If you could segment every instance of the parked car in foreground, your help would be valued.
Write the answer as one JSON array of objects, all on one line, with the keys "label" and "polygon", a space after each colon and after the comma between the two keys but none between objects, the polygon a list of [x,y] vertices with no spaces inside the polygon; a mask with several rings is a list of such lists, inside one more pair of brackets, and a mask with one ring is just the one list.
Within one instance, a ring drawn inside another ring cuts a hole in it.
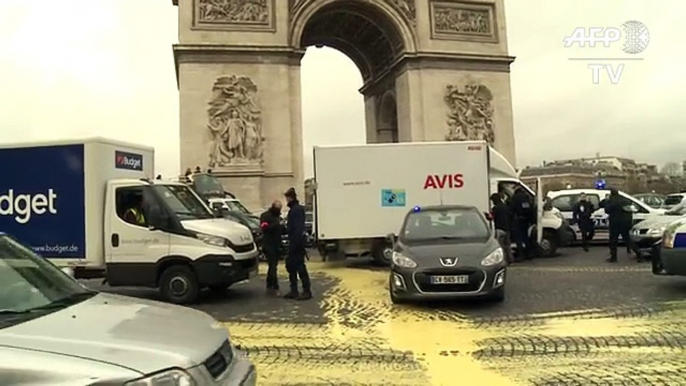
[{"label": "parked car in foreground", "polygon": [[120,385],[133,386],[158,385],[256,385],[256,371],[245,355],[234,347],[225,327],[208,314],[185,307],[103,293],[87,289],[62,270],[5,234],[0,235],[0,383],[4,385],[14,384],[37,385]]},{"label": "parked car in foreground", "polygon": [[650,256],[655,253],[655,248],[659,245],[662,240],[666,227],[675,221],[686,216],[686,203],[681,203],[668,211],[661,215],[654,215],[634,225],[631,231],[631,237],[637,253]]},{"label": "parked car in foreground", "polygon": [[392,303],[400,303],[411,300],[451,299],[469,297],[481,297],[502,301],[505,295],[506,264],[503,252],[485,218],[475,207],[459,206],[432,206],[434,207],[415,208],[406,215],[398,236],[388,235],[393,244],[389,290]]}]

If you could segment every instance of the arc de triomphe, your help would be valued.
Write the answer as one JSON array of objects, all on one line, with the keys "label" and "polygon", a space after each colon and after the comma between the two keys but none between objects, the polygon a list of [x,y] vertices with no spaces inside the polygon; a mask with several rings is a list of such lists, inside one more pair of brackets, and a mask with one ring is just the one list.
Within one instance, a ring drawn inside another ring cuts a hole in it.
[{"label": "arc de triomphe", "polygon": [[349,56],[358,67],[365,82],[360,91],[364,96],[368,143],[487,139],[514,164],[515,158],[509,67],[515,58],[508,56],[503,0],[172,0],[179,10],[179,44],[174,46],[180,101],[181,167],[209,167],[222,178],[224,185],[253,208],[264,207],[292,185],[302,190],[304,180],[301,117],[300,62],[308,46],[331,46]]}]

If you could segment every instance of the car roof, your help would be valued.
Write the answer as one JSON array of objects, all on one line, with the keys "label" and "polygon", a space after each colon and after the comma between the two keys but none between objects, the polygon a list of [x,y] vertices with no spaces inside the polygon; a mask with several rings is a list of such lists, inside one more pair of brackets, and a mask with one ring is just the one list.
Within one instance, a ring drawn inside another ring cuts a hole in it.
[{"label": "car roof", "polygon": [[416,206],[420,208],[420,212],[425,211],[430,211],[451,210],[474,210],[478,211],[477,207],[465,205],[431,205],[429,206]]},{"label": "car roof", "polygon": [[559,195],[570,194],[591,193],[604,193],[609,194],[611,190],[605,189],[601,189],[589,188],[587,189],[570,189],[550,191],[549,190],[548,195]]}]

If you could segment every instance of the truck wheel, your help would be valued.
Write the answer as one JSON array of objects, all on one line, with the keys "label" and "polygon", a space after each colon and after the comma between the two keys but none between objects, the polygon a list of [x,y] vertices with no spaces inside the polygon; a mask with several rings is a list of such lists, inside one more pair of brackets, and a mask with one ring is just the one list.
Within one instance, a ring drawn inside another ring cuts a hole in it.
[{"label": "truck wheel", "polygon": [[389,266],[391,262],[392,258],[392,247],[386,242],[380,242],[376,244],[372,252],[372,256],[375,263],[379,265],[385,266]]},{"label": "truck wheel", "polygon": [[190,267],[183,265],[173,265],[163,271],[160,277],[159,284],[160,290],[163,297],[168,302],[176,304],[189,304],[197,301],[200,290],[197,277]]},{"label": "truck wheel", "polygon": [[558,247],[558,243],[556,235],[552,231],[544,230],[542,239],[539,245],[539,249],[541,256],[546,257],[552,257],[556,254]]}]

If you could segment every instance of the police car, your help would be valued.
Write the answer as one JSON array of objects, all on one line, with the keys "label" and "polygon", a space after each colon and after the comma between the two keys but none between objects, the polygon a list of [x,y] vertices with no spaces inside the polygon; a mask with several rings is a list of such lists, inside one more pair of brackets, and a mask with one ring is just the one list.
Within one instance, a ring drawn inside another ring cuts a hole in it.
[{"label": "police car", "polygon": [[[550,200],[550,204],[561,212],[562,216],[571,223],[573,218],[573,208],[578,203],[580,195],[584,193],[587,199],[593,206],[596,209],[591,217],[594,222],[595,230],[594,240],[607,240],[609,237],[609,223],[608,216],[600,206],[600,202],[610,197],[610,190],[606,189],[594,189],[571,189],[548,192],[547,196]],[[666,210],[652,208],[640,200],[620,191],[619,194],[630,201],[634,212],[633,217],[634,224],[656,215],[663,214]],[[575,241],[581,240],[580,232],[577,224],[571,224],[575,235]]]},{"label": "police car", "polygon": [[686,276],[686,219],[682,218],[670,224],[665,230],[663,238],[662,246],[658,251],[656,258],[653,259],[653,273],[657,275],[671,275]]}]

